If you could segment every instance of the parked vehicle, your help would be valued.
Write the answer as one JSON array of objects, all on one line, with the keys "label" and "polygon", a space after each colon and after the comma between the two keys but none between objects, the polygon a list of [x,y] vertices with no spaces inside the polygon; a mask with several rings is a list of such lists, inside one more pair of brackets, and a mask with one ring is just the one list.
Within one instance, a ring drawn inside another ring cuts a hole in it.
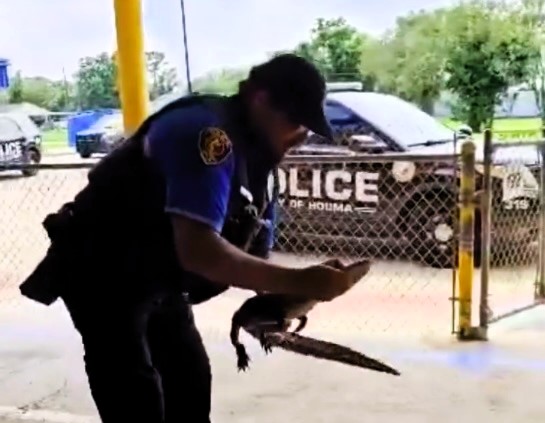
[{"label": "parked vehicle", "polygon": [[[40,163],[42,156],[42,136],[40,131],[34,122],[27,116],[23,114],[10,113],[0,114],[0,170],[2,164],[36,164]],[[23,176],[33,176],[37,174],[37,169],[22,169]]]},{"label": "parked vehicle", "polygon": [[[412,257],[435,267],[450,267],[456,254],[457,210],[459,175],[458,164],[454,161],[437,162],[432,156],[453,154],[462,144],[460,138],[472,135],[467,127],[461,128],[455,144],[455,132],[410,103],[390,95],[349,90],[328,93],[324,111],[336,136],[333,143],[312,135],[304,145],[291,151],[289,155],[338,156],[343,159],[290,164],[289,158],[278,172],[281,205],[278,224],[280,243],[298,248],[315,247],[325,249],[341,248],[350,252],[360,249],[377,254],[410,252]],[[537,240],[538,217],[539,168],[535,148],[512,147],[499,150],[495,158],[493,193],[492,247],[497,250],[528,244]],[[477,210],[475,230],[475,263],[480,263],[480,216]],[[384,160],[388,153],[407,156],[406,160]],[[478,167],[477,190],[482,187],[482,166]],[[478,143],[477,156],[482,159],[482,145]],[[365,160],[349,159],[358,156]]]},{"label": "parked vehicle", "polygon": [[113,150],[123,138],[123,122],[121,113],[113,113],[101,117],[89,128],[78,132],[76,135],[76,150],[82,158],[88,158],[97,153],[107,154]]}]

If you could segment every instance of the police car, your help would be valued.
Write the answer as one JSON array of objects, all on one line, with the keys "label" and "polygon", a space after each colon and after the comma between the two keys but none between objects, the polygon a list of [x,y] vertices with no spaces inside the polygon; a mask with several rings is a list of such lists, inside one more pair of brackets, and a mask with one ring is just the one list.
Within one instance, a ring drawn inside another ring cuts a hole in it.
[{"label": "police car", "polygon": [[102,117],[87,129],[77,132],[76,137],[76,152],[83,158],[90,158],[94,153],[107,154],[114,150],[123,139],[123,121],[121,113],[113,113]]},{"label": "police car", "polygon": [[[391,95],[342,89],[327,93],[325,113],[336,136],[331,144],[320,138],[311,136],[305,145],[292,151],[287,161],[279,168],[276,181],[281,204],[278,221],[277,246],[298,251],[317,249],[329,251],[341,249],[350,253],[377,255],[391,254],[394,258],[406,254],[433,267],[449,267],[453,265],[456,251],[458,185],[459,168],[454,160],[439,162],[433,156],[452,154],[461,147],[461,141],[467,130],[455,137],[455,132],[410,103]],[[493,171],[493,209],[491,245],[496,252],[535,242],[538,232],[538,214],[539,168],[535,149],[519,147],[498,150]],[[477,210],[475,233],[475,263],[480,263],[480,217]],[[297,155],[328,156],[328,161],[293,161]],[[391,154],[407,156],[407,160],[382,160],[380,155]],[[477,190],[482,187],[482,166],[477,166]],[[477,161],[482,160],[482,145],[477,145]],[[335,156],[343,158],[336,161]]]},{"label": "police car", "polygon": [[[41,150],[42,137],[39,129],[27,115],[12,113],[0,114],[0,171],[2,165],[25,164],[36,164],[40,163],[42,155]],[[37,173],[37,169],[24,169],[22,172],[24,176],[33,176]]]}]

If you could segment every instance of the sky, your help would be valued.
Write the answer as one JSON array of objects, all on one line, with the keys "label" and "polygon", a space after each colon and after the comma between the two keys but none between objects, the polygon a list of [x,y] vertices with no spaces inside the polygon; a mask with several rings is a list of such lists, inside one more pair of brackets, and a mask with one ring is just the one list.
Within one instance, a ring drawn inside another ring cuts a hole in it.
[{"label": "sky", "polygon": [[[214,69],[252,65],[266,58],[268,53],[293,47],[299,42],[308,38],[316,19],[343,17],[359,30],[378,35],[395,24],[396,18],[412,11],[436,8],[452,4],[453,0],[293,0],[185,0],[191,77],[198,77]],[[79,57],[114,51],[116,42],[113,0],[0,0],[0,57],[11,61],[10,74],[20,69],[24,76],[43,76],[54,79],[61,79],[64,72],[69,80],[77,69]],[[180,76],[185,76],[185,68],[180,0],[143,0],[143,24],[146,50],[164,51],[169,62],[176,67]]]}]

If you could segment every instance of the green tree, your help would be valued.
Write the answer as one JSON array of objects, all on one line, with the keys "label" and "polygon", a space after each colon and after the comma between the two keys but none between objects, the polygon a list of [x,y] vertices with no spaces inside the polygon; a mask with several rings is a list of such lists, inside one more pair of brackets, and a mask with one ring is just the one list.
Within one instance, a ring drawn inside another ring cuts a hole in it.
[{"label": "green tree", "polygon": [[398,19],[395,28],[376,41],[366,43],[361,60],[361,73],[375,77],[377,89],[383,92],[392,93],[415,103],[428,113],[433,113],[433,106],[444,87],[444,69],[445,59],[443,38],[444,34],[444,9],[430,12],[417,12]]},{"label": "green tree", "polygon": [[248,69],[223,69],[223,70],[211,72],[201,77],[194,80],[192,85],[195,92],[210,94],[223,94],[225,95],[234,94],[238,89],[239,82],[246,78],[248,74]]},{"label": "green tree", "polygon": [[325,75],[329,78],[333,70],[331,65],[325,53],[324,49],[320,48],[315,42],[302,42],[297,45],[293,52],[294,53],[314,63],[319,70]]},{"label": "green tree", "polygon": [[363,48],[369,37],[361,33],[355,28],[349,25],[343,17],[336,19],[318,19],[316,25],[312,30],[310,40],[299,44],[294,50],[295,53],[311,61],[322,71],[329,81],[350,81],[359,80],[369,87],[373,82],[361,76],[360,65]]},{"label": "green tree", "polygon": [[168,64],[164,53],[155,51],[146,52],[147,69],[150,77],[150,97],[152,100],[162,95],[172,92],[175,88],[177,84],[177,76],[176,69]]},{"label": "green tree", "polygon": [[52,111],[62,111],[74,109],[74,100],[71,87],[68,82],[52,81],[43,77],[24,77],[18,71],[8,91],[8,99],[10,103],[18,103],[27,102]]},{"label": "green tree", "polygon": [[116,108],[120,107],[120,102],[117,90],[117,74],[115,60],[115,55],[110,55],[105,52],[93,57],[85,57],[80,59],[79,68],[75,76],[76,81],[77,95],[79,106],[84,109],[103,108]]},{"label": "green tree", "polygon": [[47,109],[56,109],[54,102],[54,98],[59,94],[59,87],[55,83],[43,77],[24,78],[23,98],[25,102],[28,102]]},{"label": "green tree", "polygon": [[483,125],[491,126],[494,115],[494,109],[510,86],[527,80],[535,55],[535,48],[532,35],[523,24],[518,11],[505,4],[476,1],[456,6],[449,13],[445,41],[447,86],[459,99],[458,110],[460,115],[474,131],[480,131]]},{"label": "green tree", "polygon": [[8,90],[8,98],[10,103],[23,103],[23,91],[24,85],[22,75],[20,71],[17,71],[14,77],[12,78],[10,86]]},{"label": "green tree", "polygon": [[534,59],[531,64],[527,83],[534,93],[539,110],[541,115],[542,127],[545,128],[545,0],[522,0],[520,13],[524,24],[534,37],[535,51]]},{"label": "green tree", "polygon": [[66,81],[52,81],[53,91],[53,95],[49,102],[49,109],[53,111],[70,111],[75,110],[76,106],[76,100],[74,96],[74,89],[73,84]]}]

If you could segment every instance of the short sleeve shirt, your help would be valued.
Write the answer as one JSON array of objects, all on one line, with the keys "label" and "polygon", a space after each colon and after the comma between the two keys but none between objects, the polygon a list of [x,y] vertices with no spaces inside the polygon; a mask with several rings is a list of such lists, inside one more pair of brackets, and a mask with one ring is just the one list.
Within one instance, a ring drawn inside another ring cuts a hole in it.
[{"label": "short sleeve shirt", "polygon": [[234,169],[234,157],[232,145],[226,133],[222,130],[219,117],[207,104],[197,103],[196,104],[167,111],[150,125],[147,135],[146,148],[150,158],[157,163],[165,179],[166,187],[166,195],[165,212],[176,214],[204,223],[220,234],[226,218]]}]

